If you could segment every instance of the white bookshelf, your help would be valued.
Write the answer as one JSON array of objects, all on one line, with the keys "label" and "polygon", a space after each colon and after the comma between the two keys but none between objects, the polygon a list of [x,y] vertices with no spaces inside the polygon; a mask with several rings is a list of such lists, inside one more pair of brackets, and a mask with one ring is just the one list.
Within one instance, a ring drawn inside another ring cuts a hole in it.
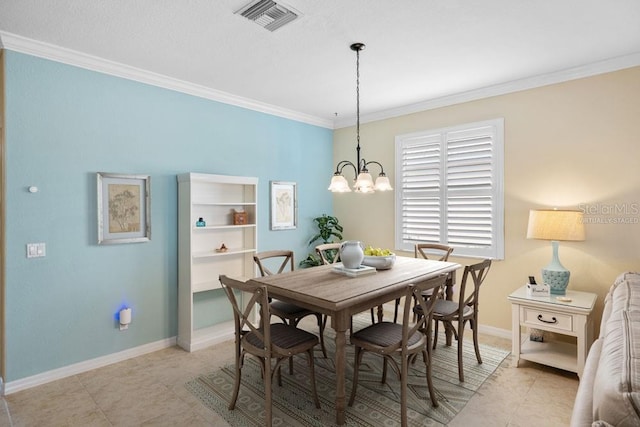
[{"label": "white bookshelf", "polygon": [[[224,338],[226,329],[219,325],[210,325],[200,328],[194,327],[194,294],[220,289],[218,277],[222,274],[243,279],[254,277],[254,268],[253,255],[256,251],[257,241],[257,178],[193,173],[185,173],[177,176],[178,185],[178,345],[188,351],[193,351],[215,343]],[[246,215],[246,223],[234,226],[234,214],[238,211],[244,211]],[[197,228],[196,223],[199,218],[203,218],[207,226]],[[224,252],[215,251],[223,245],[228,249]]]}]

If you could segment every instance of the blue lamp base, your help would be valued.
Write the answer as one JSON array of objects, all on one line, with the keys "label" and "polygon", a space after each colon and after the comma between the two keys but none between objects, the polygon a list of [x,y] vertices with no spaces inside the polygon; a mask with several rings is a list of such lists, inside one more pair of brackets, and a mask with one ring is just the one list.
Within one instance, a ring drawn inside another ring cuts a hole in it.
[{"label": "blue lamp base", "polygon": [[570,274],[569,270],[561,271],[557,271],[542,269],[542,275],[543,283],[550,285],[550,293],[557,295],[565,295],[569,280]]},{"label": "blue lamp base", "polygon": [[570,271],[565,268],[560,262],[558,256],[558,251],[559,241],[552,241],[553,257],[551,263],[541,270],[542,279],[544,283],[550,286],[550,293],[557,295],[565,295],[570,276]]}]

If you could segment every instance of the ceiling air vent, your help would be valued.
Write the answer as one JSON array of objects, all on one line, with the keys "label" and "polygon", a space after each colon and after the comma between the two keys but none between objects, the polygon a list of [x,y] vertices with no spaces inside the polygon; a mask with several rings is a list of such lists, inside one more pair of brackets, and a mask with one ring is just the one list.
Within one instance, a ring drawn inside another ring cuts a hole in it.
[{"label": "ceiling air vent", "polygon": [[270,31],[274,31],[299,17],[299,13],[294,11],[289,8],[270,0],[260,0],[252,2],[235,13],[255,22]]}]

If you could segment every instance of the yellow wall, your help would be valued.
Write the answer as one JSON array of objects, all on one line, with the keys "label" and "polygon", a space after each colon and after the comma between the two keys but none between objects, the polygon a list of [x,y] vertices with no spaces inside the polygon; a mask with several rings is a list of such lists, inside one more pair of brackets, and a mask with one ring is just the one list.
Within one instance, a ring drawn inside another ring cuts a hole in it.
[{"label": "yellow wall", "polygon": [[[480,324],[510,330],[510,306],[506,298],[509,293],[525,283],[528,275],[540,276],[540,271],[551,259],[550,242],[525,239],[529,209],[553,207],[580,208],[586,206],[595,211],[585,216],[587,221],[600,221],[586,224],[587,241],[581,242],[561,242],[559,259],[571,272],[569,289],[596,292],[599,296],[596,307],[597,331],[604,296],[617,275],[626,270],[640,270],[640,66],[625,70],[393,118],[361,125],[361,145],[364,158],[382,162],[394,186],[394,137],[400,134],[502,117],[505,121],[505,259],[494,263],[482,293]],[[334,195],[334,212],[345,229],[344,237],[376,246],[393,248],[394,242],[394,192],[369,195],[351,193]],[[334,135],[334,160],[345,159],[355,161],[355,126],[337,130]],[[474,259],[453,257],[452,260],[465,264],[473,263]],[[628,209],[627,213],[606,212],[615,207]],[[602,221],[619,221],[621,217],[633,224],[606,223]],[[372,165],[371,171],[375,178],[378,168]]]}]

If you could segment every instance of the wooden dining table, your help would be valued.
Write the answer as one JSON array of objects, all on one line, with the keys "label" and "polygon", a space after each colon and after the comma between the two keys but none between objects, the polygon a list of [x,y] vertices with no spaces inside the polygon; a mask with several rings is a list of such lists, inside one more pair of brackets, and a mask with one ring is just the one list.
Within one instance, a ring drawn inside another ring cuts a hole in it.
[{"label": "wooden dining table", "polygon": [[327,315],[331,318],[331,326],[335,332],[335,353],[336,387],[335,401],[336,411],[336,424],[343,425],[345,421],[345,385],[347,332],[351,325],[351,316],[403,296],[405,287],[409,284],[419,282],[443,274],[448,274],[447,284],[450,288],[455,281],[455,271],[461,266],[457,263],[404,257],[397,257],[394,266],[387,270],[379,270],[372,274],[350,277],[334,271],[334,266],[328,265],[297,270],[269,276],[250,279],[249,283],[266,286],[269,296],[284,301]]}]

